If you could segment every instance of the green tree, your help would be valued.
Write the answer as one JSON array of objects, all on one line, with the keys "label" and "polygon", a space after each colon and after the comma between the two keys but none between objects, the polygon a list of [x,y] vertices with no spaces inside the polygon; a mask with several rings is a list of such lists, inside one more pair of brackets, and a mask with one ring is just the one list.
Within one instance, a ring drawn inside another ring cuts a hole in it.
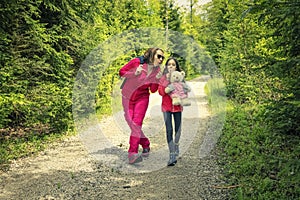
[{"label": "green tree", "polygon": [[[252,199],[257,198],[268,199],[272,198],[281,199],[299,197],[299,190],[296,189],[300,172],[299,162],[294,157],[299,154],[298,144],[299,140],[299,84],[297,84],[299,77],[299,42],[298,38],[299,26],[299,3],[295,1],[258,0],[256,1],[214,1],[208,5],[204,18],[207,19],[205,33],[213,40],[207,40],[206,45],[215,59],[221,71],[225,81],[227,90],[227,95],[230,99],[230,103],[233,107],[228,114],[223,134],[220,141],[226,151],[227,168],[232,184],[240,184],[244,186],[236,190],[236,198]],[[293,177],[287,171],[293,171]],[[276,181],[272,180],[275,175]],[[270,171],[275,174],[270,175]]]}]

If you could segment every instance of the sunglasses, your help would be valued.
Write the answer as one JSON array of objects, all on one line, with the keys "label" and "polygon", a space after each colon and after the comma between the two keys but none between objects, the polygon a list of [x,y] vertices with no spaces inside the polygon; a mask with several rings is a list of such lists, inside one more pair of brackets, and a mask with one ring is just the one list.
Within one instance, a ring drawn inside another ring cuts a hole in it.
[{"label": "sunglasses", "polygon": [[157,54],[157,58],[160,59],[164,60],[165,57],[159,54]]}]

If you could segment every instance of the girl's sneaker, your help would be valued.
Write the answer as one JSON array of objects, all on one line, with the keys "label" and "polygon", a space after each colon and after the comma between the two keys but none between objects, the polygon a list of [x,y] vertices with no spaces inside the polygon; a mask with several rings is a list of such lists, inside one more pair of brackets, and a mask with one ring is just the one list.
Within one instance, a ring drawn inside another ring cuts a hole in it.
[{"label": "girl's sneaker", "polygon": [[138,163],[143,161],[142,157],[138,154],[134,154],[132,155],[128,158],[129,160],[129,164],[133,164]]},{"label": "girl's sneaker", "polygon": [[175,153],[170,153],[170,158],[167,165],[170,166],[174,166],[177,162],[176,156]]},{"label": "girl's sneaker", "polygon": [[149,156],[150,148],[144,148],[142,152],[142,156],[144,157],[148,157]]}]

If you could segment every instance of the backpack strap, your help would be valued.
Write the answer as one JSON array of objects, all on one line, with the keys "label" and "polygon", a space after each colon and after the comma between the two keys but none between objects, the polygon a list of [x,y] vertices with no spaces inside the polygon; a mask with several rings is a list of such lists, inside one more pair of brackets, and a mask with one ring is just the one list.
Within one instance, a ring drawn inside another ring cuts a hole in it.
[{"label": "backpack strap", "polygon": [[144,56],[140,56],[138,57],[140,61],[141,66],[143,63],[144,65]]}]

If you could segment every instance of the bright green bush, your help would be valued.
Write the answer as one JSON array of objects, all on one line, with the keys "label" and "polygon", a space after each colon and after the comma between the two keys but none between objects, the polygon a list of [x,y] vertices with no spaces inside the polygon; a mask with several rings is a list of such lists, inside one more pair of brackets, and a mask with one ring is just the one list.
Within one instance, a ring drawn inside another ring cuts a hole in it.
[{"label": "bright green bush", "polygon": [[240,185],[236,192],[235,199],[287,199],[297,199],[300,195],[299,185],[300,171],[300,164],[299,160],[300,150],[299,146],[300,136],[289,136],[273,130],[269,123],[265,121],[265,117],[261,115],[261,111],[265,110],[265,106],[257,105],[256,106],[231,104],[234,108],[227,113],[227,120],[221,136],[220,144],[226,153],[224,160],[228,177],[231,185]]}]

